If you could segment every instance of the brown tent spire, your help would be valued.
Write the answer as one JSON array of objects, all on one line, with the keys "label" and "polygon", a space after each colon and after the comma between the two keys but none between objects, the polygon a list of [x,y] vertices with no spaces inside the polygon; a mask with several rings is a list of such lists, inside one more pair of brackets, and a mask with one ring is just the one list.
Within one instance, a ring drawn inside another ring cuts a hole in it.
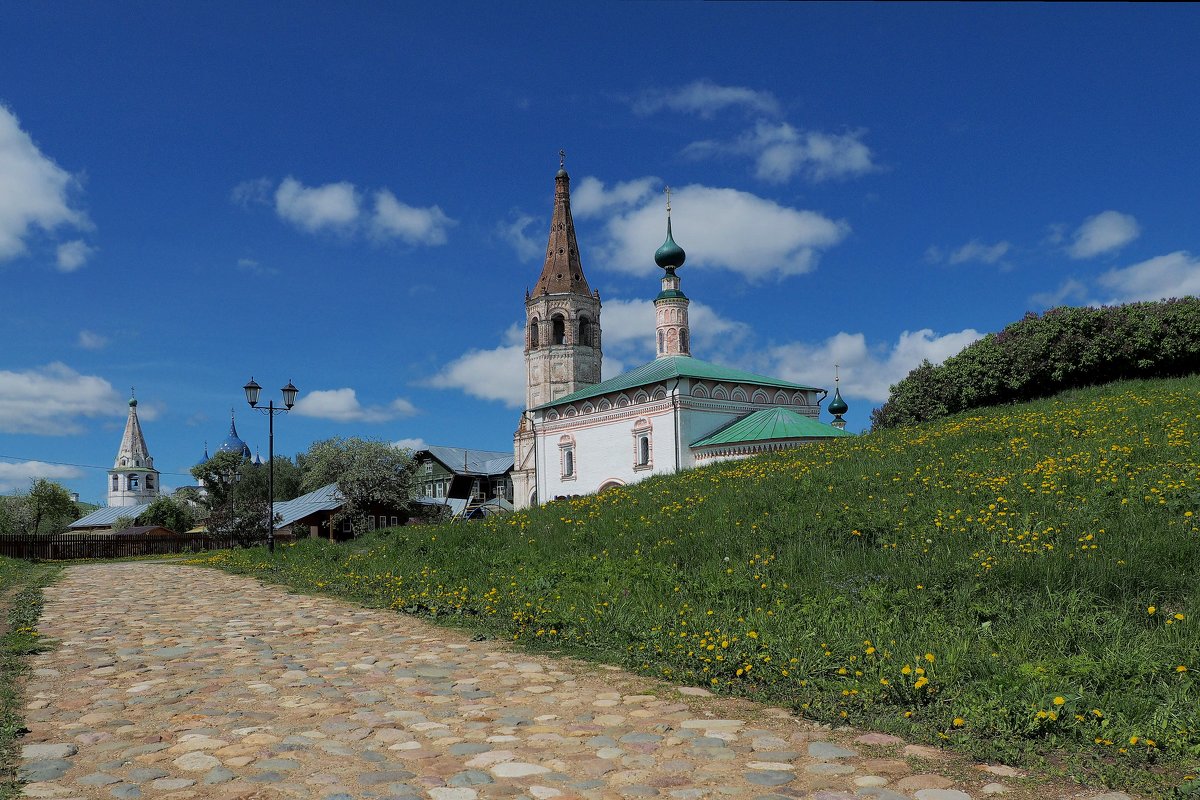
[{"label": "brown tent spire", "polygon": [[556,175],[553,213],[545,261],[542,272],[533,290],[533,295],[569,293],[590,295],[591,291],[582,269],[570,205],[569,177],[564,165],[565,152],[560,151],[560,168]]}]

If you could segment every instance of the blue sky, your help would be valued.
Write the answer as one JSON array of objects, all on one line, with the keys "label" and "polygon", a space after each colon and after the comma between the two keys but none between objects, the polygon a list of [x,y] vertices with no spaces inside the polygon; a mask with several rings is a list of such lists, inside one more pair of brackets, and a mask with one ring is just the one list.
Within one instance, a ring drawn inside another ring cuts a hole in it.
[{"label": "blue sky", "polygon": [[266,454],[267,420],[247,408],[240,388],[252,374],[273,396],[292,379],[302,402],[276,425],[276,451],[291,455],[330,435],[508,450],[523,395],[519,336],[525,289],[536,281],[545,245],[559,148],[566,148],[584,272],[602,297],[606,377],[653,358],[654,251],[663,240],[663,185],[673,186],[674,237],[689,253],[682,286],[692,300],[693,350],[701,358],[829,388],[839,363],[851,430],[861,430],[893,382],[926,357],[939,362],[981,334],[1051,305],[1116,302],[1200,293],[1198,113],[1200,10],[1195,5],[581,4],[9,3],[0,31],[0,492],[22,491],[33,476],[48,476],[98,502],[118,445],[133,385],[149,445],[167,487],[191,482],[186,470],[226,435],[232,407],[243,439]]}]

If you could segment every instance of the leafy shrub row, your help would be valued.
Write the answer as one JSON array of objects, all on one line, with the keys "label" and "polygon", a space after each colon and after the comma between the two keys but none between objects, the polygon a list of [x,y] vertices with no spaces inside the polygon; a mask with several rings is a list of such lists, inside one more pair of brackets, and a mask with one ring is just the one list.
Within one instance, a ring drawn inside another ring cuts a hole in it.
[{"label": "leafy shrub row", "polygon": [[927,360],[892,387],[887,401],[871,413],[873,428],[886,428],[923,422],[971,409],[1050,396],[1064,390],[1134,378],[1177,377],[1200,371],[1200,298],[1187,298],[1101,307],[1057,307],[1039,316],[1033,312],[997,333],[987,335],[936,367]]}]

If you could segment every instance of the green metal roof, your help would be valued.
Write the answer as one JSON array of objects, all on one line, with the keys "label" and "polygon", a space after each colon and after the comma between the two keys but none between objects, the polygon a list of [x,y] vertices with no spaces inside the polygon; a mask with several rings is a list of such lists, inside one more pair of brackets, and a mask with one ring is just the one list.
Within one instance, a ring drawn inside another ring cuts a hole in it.
[{"label": "green metal roof", "polygon": [[767,387],[811,391],[825,391],[819,388],[806,386],[718,365],[688,356],[664,356],[614,378],[589,386],[535,408],[544,409],[606,394],[659,383],[673,378],[703,379],[716,381],[745,383]]},{"label": "green metal roof", "polygon": [[690,445],[694,448],[713,445],[725,445],[785,439],[816,438],[828,438],[853,435],[783,407],[774,407],[753,412],[738,419]]}]

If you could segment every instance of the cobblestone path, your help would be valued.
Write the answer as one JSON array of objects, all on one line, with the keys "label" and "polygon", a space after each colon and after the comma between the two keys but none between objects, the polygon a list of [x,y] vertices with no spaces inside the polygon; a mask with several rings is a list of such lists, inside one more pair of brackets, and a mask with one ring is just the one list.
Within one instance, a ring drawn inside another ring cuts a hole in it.
[{"label": "cobblestone path", "polygon": [[49,588],[39,631],[58,645],[35,659],[26,688],[26,735],[20,769],[26,796],[60,798],[312,798],[316,800],[473,800],[477,798],[674,798],[953,800],[1064,798],[1129,800],[1127,794],[1035,785],[1009,768],[977,766],[888,736],[822,728],[773,709],[644,679],[614,669],[524,654],[497,642],[479,642],[409,617],[323,598],[301,596],[246,578],[200,568],[144,563],[72,566],[61,582]]}]

